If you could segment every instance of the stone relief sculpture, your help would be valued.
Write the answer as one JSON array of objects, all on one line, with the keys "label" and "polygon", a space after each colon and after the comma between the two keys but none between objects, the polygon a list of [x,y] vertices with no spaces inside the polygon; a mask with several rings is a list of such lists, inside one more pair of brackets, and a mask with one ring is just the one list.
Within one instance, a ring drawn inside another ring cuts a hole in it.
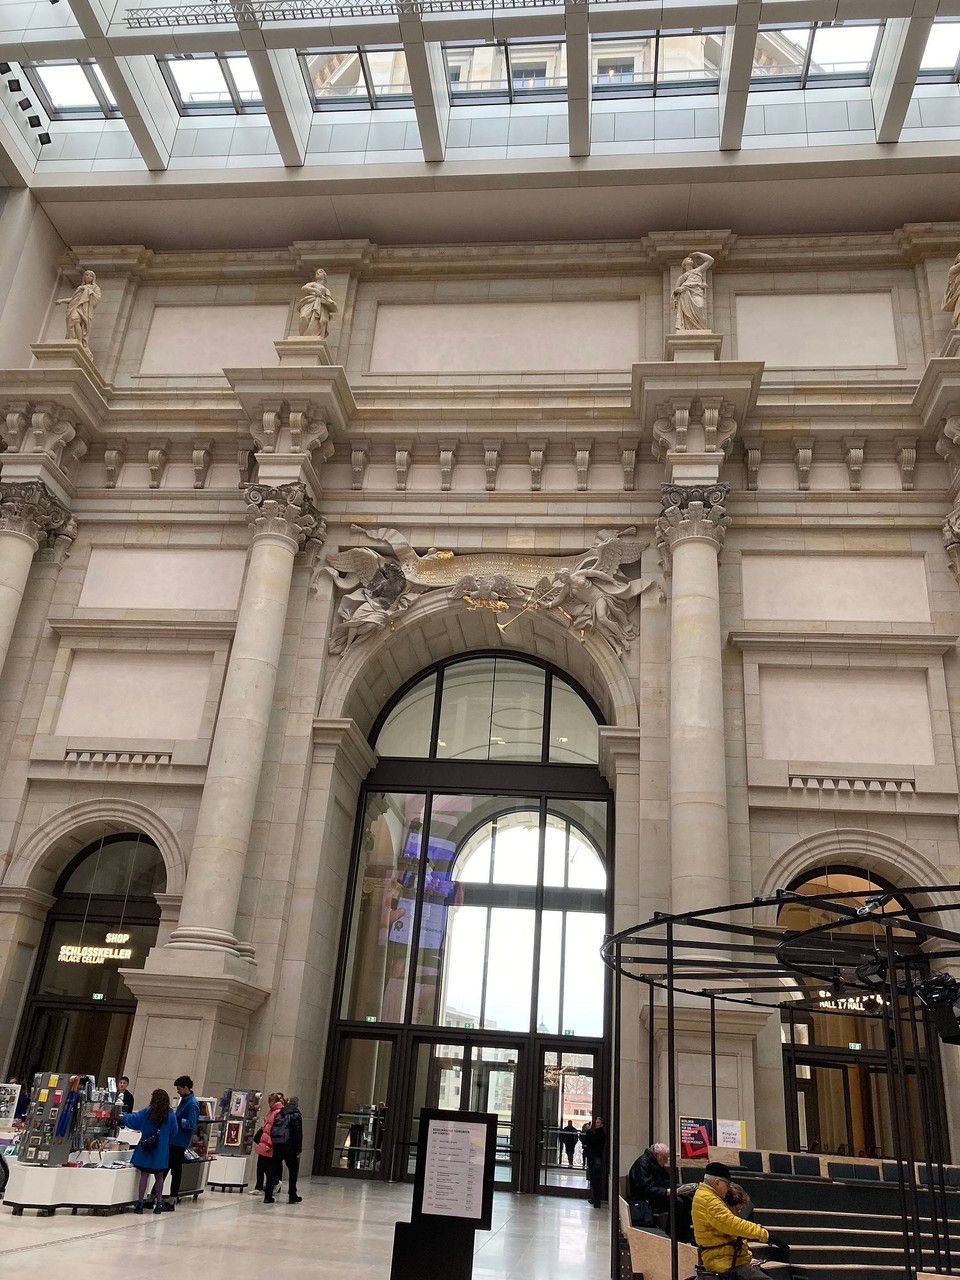
[{"label": "stone relief sculpture", "polygon": [[960,329],[960,254],[958,254],[949,270],[941,307],[942,311],[952,314],[952,329]]},{"label": "stone relief sculpture", "polygon": [[679,276],[671,294],[674,312],[674,323],[676,332],[697,331],[708,331],[705,321],[707,288],[706,273],[714,265],[714,260],[710,255],[698,251],[684,258]]},{"label": "stone relief sculpture", "polygon": [[622,567],[638,562],[647,543],[635,538],[636,528],[600,531],[592,549],[569,556],[547,556],[476,553],[458,554],[433,548],[421,557],[400,532],[386,528],[367,530],[352,525],[353,530],[392,547],[392,557],[369,548],[355,548],[329,556],[321,571],[332,577],[336,587],[345,592],[338,605],[338,621],[330,641],[331,653],[341,653],[392,625],[395,618],[415,606],[422,594],[439,588],[471,609],[484,608],[498,614],[516,610],[511,618],[497,624],[502,632],[527,611],[550,612],[584,640],[592,633],[603,637],[619,656],[639,634],[629,615],[635,601],[645,591],[658,585],[654,580],[627,576]]},{"label": "stone relief sculpture", "polygon": [[89,351],[89,337],[91,330],[93,313],[102,296],[102,291],[96,283],[96,277],[93,271],[88,270],[83,273],[81,282],[70,297],[57,299],[56,305],[66,305],[66,337],[80,342],[83,347]]},{"label": "stone relief sculpture", "polygon": [[304,284],[297,297],[296,305],[299,317],[298,330],[300,336],[315,336],[325,340],[328,335],[330,320],[339,309],[327,285],[327,273],[322,269],[318,269],[315,274],[315,279]]}]

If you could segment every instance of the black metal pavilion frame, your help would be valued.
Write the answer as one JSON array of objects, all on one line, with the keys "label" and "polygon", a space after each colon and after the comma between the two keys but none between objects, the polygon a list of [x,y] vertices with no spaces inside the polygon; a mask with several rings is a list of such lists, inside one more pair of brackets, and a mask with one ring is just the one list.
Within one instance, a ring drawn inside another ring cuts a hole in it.
[{"label": "black metal pavilion frame", "polygon": [[[619,1187],[620,1061],[623,1013],[622,978],[634,980],[648,986],[648,1132],[652,1143],[655,1129],[655,1019],[657,990],[664,992],[667,1044],[667,1113],[670,1138],[670,1186],[678,1186],[678,1126],[676,1060],[676,996],[692,996],[709,1003],[713,1137],[717,1135],[717,1004],[849,1015],[850,1009],[831,1011],[806,992],[799,979],[812,979],[838,997],[846,993],[879,997],[855,1013],[882,1020],[890,1119],[899,1194],[905,1278],[911,1280],[924,1270],[923,1229],[929,1221],[936,1271],[954,1274],[942,1145],[934,1127],[940,1112],[932,1073],[921,1071],[920,1025],[931,1065],[937,1070],[937,1055],[930,1050],[936,1035],[929,1009],[918,993],[929,973],[960,969],[960,933],[938,921],[960,910],[960,884],[915,886],[890,892],[805,894],[780,889],[771,897],[675,915],[656,913],[651,920],[608,937],[602,949],[603,960],[615,973],[611,1176],[615,1205]],[[779,909],[792,901],[822,910],[828,921],[802,931],[791,931],[775,923]],[[916,1134],[905,1088],[908,1034],[916,1067],[921,1134]],[[923,1140],[926,1187],[922,1193],[912,1157],[917,1136]],[[671,1198],[671,1280],[679,1280],[676,1218]],[[907,954],[897,948],[897,932],[914,935],[918,949]],[[618,1215],[613,1213],[612,1274],[616,1274]]]}]

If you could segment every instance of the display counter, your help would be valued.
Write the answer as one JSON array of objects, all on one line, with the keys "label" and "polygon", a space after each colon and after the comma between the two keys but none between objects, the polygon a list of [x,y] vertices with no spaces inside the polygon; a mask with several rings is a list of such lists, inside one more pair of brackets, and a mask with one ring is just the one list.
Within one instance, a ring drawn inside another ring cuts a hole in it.
[{"label": "display counter", "polygon": [[[243,1191],[249,1182],[251,1169],[256,1158],[254,1154],[248,1155],[229,1156],[218,1154],[209,1166],[210,1170],[208,1181],[211,1190],[231,1191]],[[186,1174],[188,1166],[184,1166],[184,1176]]]},{"label": "display counter", "polygon": [[[75,1167],[63,1166],[49,1169],[18,1162],[11,1164],[3,1205],[11,1210],[15,1217],[21,1215],[24,1209],[36,1209],[42,1215],[51,1215],[58,1209],[89,1209],[97,1211],[119,1211],[137,1202],[139,1170],[128,1165],[116,1167],[109,1157],[121,1160],[129,1157],[129,1152],[104,1152],[104,1163]],[[203,1192],[212,1162],[207,1160],[190,1161],[184,1165],[179,1199],[196,1198]],[[165,1192],[169,1191],[169,1175],[164,1185]]]}]

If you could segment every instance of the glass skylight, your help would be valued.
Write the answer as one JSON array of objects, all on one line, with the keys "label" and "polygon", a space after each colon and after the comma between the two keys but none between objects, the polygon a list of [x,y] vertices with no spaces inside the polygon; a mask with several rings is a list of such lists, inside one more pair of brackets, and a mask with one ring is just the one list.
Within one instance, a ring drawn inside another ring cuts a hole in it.
[{"label": "glass skylight", "polygon": [[104,118],[117,115],[117,106],[107,86],[100,69],[93,60],[60,59],[39,61],[22,65],[22,69],[41,106],[50,119],[81,118]]},{"label": "glass skylight", "polygon": [[656,32],[628,37],[596,38],[591,43],[592,81],[594,93],[604,96],[629,96],[633,94],[700,92],[716,92],[719,86],[720,62],[723,44],[723,31]]},{"label": "glass skylight", "polygon": [[301,62],[315,109],[340,109],[352,107],[370,108],[408,105],[413,101],[404,51],[400,47],[376,46],[362,48],[351,46],[301,53]]},{"label": "glass skylight", "polygon": [[938,21],[932,27],[921,63],[920,78],[924,80],[955,80],[960,74],[960,21]]},{"label": "glass skylight", "polygon": [[758,88],[866,85],[870,83],[883,26],[882,22],[848,22],[840,24],[821,23],[761,28],[756,42],[751,83],[751,88]]},{"label": "glass skylight", "polygon": [[234,114],[263,111],[262,100],[249,59],[244,55],[195,54],[191,55],[169,55],[160,59],[161,69],[181,114]]}]

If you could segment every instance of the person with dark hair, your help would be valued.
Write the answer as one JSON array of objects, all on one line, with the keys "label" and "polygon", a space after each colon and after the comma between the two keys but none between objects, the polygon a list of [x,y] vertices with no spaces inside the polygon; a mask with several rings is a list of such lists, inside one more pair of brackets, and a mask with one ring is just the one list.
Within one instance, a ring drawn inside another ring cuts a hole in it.
[{"label": "person with dark hair", "polygon": [[123,1075],[117,1078],[117,1091],[114,1099],[121,1104],[122,1109],[122,1113],[126,1114],[133,1111],[135,1107],[135,1101],[134,1096],[129,1089],[129,1079]]},{"label": "person with dark hair", "polygon": [[558,1167],[562,1164],[563,1154],[566,1153],[568,1166],[573,1168],[573,1159],[578,1140],[578,1135],[572,1120],[568,1120],[566,1126],[559,1131],[558,1138]]},{"label": "person with dark hair", "polygon": [[269,1093],[268,1098],[268,1112],[264,1118],[256,1148],[257,1154],[265,1159],[264,1182],[264,1204],[274,1204],[274,1192],[279,1185],[281,1180],[282,1160],[275,1153],[271,1133],[273,1126],[285,1103],[282,1093]]},{"label": "person with dark hair", "polygon": [[164,1202],[162,1210],[171,1211],[175,1209],[180,1190],[185,1152],[189,1148],[199,1117],[199,1104],[193,1092],[193,1081],[188,1075],[182,1075],[175,1080],[174,1085],[180,1100],[176,1110],[177,1129],[170,1143],[170,1164],[171,1176],[170,1199]]},{"label": "person with dark hair", "polygon": [[598,1116],[594,1120],[591,1128],[581,1134],[581,1143],[584,1150],[587,1173],[589,1181],[589,1203],[597,1208],[601,1207],[604,1190],[605,1176],[606,1143],[607,1135],[602,1118]]},{"label": "person with dark hair", "polygon": [[166,1090],[157,1089],[152,1092],[150,1105],[125,1117],[126,1126],[141,1133],[141,1138],[131,1157],[131,1162],[140,1172],[138,1191],[135,1212],[139,1214],[143,1212],[146,1189],[151,1173],[155,1177],[154,1213],[161,1213],[163,1208],[163,1183],[170,1164],[170,1142],[177,1129],[176,1118],[170,1106],[170,1099]]},{"label": "person with dark hair", "polygon": [[299,1204],[302,1199],[297,1192],[297,1182],[302,1144],[303,1123],[297,1097],[292,1097],[284,1103],[272,1122],[271,1131],[271,1138],[273,1149],[273,1167],[278,1188],[281,1175],[280,1170],[281,1165],[285,1165],[288,1172],[288,1182],[289,1204]]}]

